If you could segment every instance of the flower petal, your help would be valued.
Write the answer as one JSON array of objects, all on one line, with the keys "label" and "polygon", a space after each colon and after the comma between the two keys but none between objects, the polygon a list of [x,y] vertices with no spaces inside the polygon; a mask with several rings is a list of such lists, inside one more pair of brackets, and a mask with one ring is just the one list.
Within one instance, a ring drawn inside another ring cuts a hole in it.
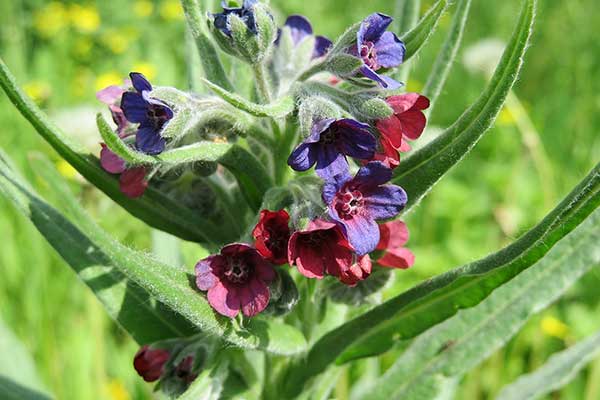
[{"label": "flower petal", "polygon": [[318,145],[317,159],[315,171],[320,177],[326,180],[330,179],[337,175],[345,173],[348,169],[348,162],[343,154],[339,152],[334,145]]},{"label": "flower petal", "polygon": [[305,171],[311,168],[316,162],[315,150],[312,148],[318,146],[312,143],[302,143],[293,150],[289,157],[287,162],[290,167],[297,171]]},{"label": "flower petal", "polygon": [[255,316],[266,308],[269,302],[270,297],[270,293],[267,285],[258,279],[255,279],[249,282],[248,286],[239,289],[241,306],[243,314],[248,317]]},{"label": "flower petal", "polygon": [[332,47],[333,43],[331,40],[323,36],[316,36],[315,41],[315,45],[313,53],[312,58],[319,58],[325,55],[329,50]]},{"label": "flower petal", "polygon": [[236,317],[240,310],[240,300],[236,288],[230,287],[226,287],[222,282],[218,281],[213,287],[208,290],[207,299],[210,305],[219,313],[230,318]]},{"label": "flower petal", "polygon": [[120,176],[119,183],[121,192],[128,197],[132,198],[136,198],[142,196],[146,189],[148,185],[146,178],[145,180],[146,171],[144,167],[138,167],[125,170]]},{"label": "flower petal", "polygon": [[357,38],[359,46],[366,41],[377,42],[394,19],[384,14],[378,13],[373,13],[364,19],[361,24],[359,30],[357,34]]},{"label": "flower petal", "polygon": [[113,105],[119,101],[124,91],[121,87],[115,85],[111,85],[101,90],[96,93],[96,98],[103,103],[109,105]]},{"label": "flower petal", "polygon": [[291,34],[294,45],[296,45],[306,37],[312,35],[313,31],[312,27],[310,23],[307,18],[301,15],[291,15],[286,19],[285,26],[289,27],[291,31]]},{"label": "flower petal", "polygon": [[136,148],[140,151],[146,154],[154,155],[159,154],[164,151],[166,143],[164,138],[161,137],[159,133],[155,131],[152,127],[141,126],[138,130],[136,136]]},{"label": "flower petal", "polygon": [[402,146],[402,124],[400,120],[394,115],[389,117],[381,120],[376,121],[376,126],[379,131],[392,146],[397,149]]},{"label": "flower petal", "polygon": [[125,115],[128,121],[135,123],[144,123],[148,121],[148,109],[149,105],[144,99],[142,95],[137,93],[131,92],[125,92],[122,97],[120,107]]},{"label": "flower petal", "polygon": [[399,66],[403,62],[405,51],[406,50],[403,42],[392,32],[385,32],[375,44],[375,46],[377,57],[377,63],[384,68],[391,68]]},{"label": "flower petal", "polygon": [[359,169],[353,181],[360,186],[369,187],[376,187],[383,184],[388,182],[392,177],[392,170],[384,165],[383,163],[375,161],[376,162],[370,162]]},{"label": "flower petal", "polygon": [[392,218],[399,214],[405,206],[407,201],[407,196],[405,191],[401,187],[394,185],[384,185],[371,189],[367,194],[363,191],[365,206],[368,210],[369,216],[375,220]]},{"label": "flower petal", "polygon": [[126,170],[126,165],[125,161],[113,152],[103,143],[101,143],[102,149],[100,153],[100,162],[103,169],[108,172],[112,174],[119,174]]},{"label": "flower petal", "polygon": [[330,204],[333,199],[338,191],[342,188],[344,184],[352,179],[352,178],[348,171],[346,171],[343,173],[335,176],[325,181],[322,191],[322,198],[326,204]]},{"label": "flower petal", "polygon": [[210,289],[218,282],[218,278],[217,274],[221,271],[221,266],[224,258],[220,255],[212,255],[201,260],[195,265],[196,283],[198,289],[205,291]]},{"label": "flower petal", "polygon": [[424,131],[426,123],[426,118],[422,111],[414,110],[416,111],[408,111],[403,113],[400,117],[402,124],[402,133],[407,137],[412,140],[418,139]]},{"label": "flower petal", "polygon": [[148,81],[143,74],[136,72],[131,72],[129,75],[133,86],[140,94],[144,91],[152,91],[152,86]]},{"label": "flower petal", "polygon": [[413,253],[409,250],[401,247],[401,248],[392,249],[385,253],[384,256],[377,260],[378,264],[384,267],[406,269],[414,265],[415,257]]},{"label": "flower petal", "polygon": [[377,247],[378,250],[385,250],[389,248],[397,248],[403,246],[408,241],[409,237],[409,233],[408,229],[406,225],[403,221],[399,220],[395,220],[379,225],[380,231],[380,241]]},{"label": "flower petal", "polygon": [[[362,256],[374,250],[380,240],[378,224],[373,219],[365,217],[361,215],[357,215],[350,219],[339,219],[334,210],[331,216],[339,222],[343,227],[349,242],[355,250],[357,255]],[[332,210],[330,207],[330,213]]]}]

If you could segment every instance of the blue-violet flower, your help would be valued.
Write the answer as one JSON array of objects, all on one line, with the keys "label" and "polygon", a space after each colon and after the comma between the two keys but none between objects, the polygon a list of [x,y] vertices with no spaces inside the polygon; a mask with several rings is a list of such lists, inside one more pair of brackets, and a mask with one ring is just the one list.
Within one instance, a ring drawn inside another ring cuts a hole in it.
[{"label": "blue-violet flower", "polygon": [[223,33],[231,38],[231,31],[229,26],[228,17],[230,15],[237,15],[245,24],[250,32],[257,35],[257,28],[253,9],[258,0],[244,0],[241,7],[230,7],[227,1],[224,0],[220,3],[223,9],[222,13],[213,14],[214,22],[214,26]]},{"label": "blue-violet flower", "polygon": [[392,170],[380,162],[371,162],[360,168],[353,179],[347,172],[336,176],[325,183],[323,190],[323,198],[328,207],[330,217],[342,227],[349,242],[359,255],[364,255],[376,249],[380,239],[379,227],[376,221],[391,218],[399,214],[406,204],[407,200],[407,195],[401,187],[394,185],[384,185],[392,178]]},{"label": "blue-violet flower", "polygon": [[369,125],[350,119],[325,119],[316,122],[313,126],[310,134],[291,154],[288,159],[288,163],[294,170],[301,171],[309,170],[316,163],[316,173],[325,179],[347,172],[348,162],[345,156],[366,160],[371,159],[374,155],[376,147],[376,140],[369,130]]},{"label": "blue-violet flower", "polygon": [[[284,25],[290,29],[293,43],[295,47],[306,38],[313,35],[313,29],[311,24],[306,17],[299,15],[290,15],[287,19]],[[313,59],[324,56],[332,45],[332,41],[323,36],[317,35],[319,36],[315,36],[315,44],[312,56]],[[276,45],[279,41],[279,35],[276,42]]]}]

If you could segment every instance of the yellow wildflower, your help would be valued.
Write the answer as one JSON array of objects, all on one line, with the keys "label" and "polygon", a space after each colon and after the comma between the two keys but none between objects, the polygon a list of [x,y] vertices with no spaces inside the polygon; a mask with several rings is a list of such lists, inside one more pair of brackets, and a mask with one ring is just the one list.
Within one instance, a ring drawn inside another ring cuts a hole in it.
[{"label": "yellow wildflower", "polygon": [[90,54],[93,46],[93,42],[89,38],[85,36],[80,37],[76,38],[73,49],[76,55],[82,58],[87,58]]},{"label": "yellow wildflower", "polygon": [[45,6],[35,11],[33,18],[33,25],[36,31],[42,36],[48,38],[52,37],[60,32],[68,26],[68,16],[67,11],[62,3],[54,1],[49,3]]},{"label": "yellow wildflower", "polygon": [[130,41],[127,35],[123,32],[114,29],[110,29],[103,34],[101,38],[102,43],[112,52],[115,54],[121,54],[125,52],[129,47]]},{"label": "yellow wildflower", "polygon": [[114,71],[101,74],[96,78],[95,89],[97,91],[101,90],[109,86],[114,85],[122,85],[124,79],[122,75]]},{"label": "yellow wildflower", "polygon": [[161,3],[159,12],[161,17],[166,20],[182,20],[184,16],[183,11],[181,7],[180,2],[176,0],[165,0]]},{"label": "yellow wildflower", "polygon": [[152,81],[156,76],[156,70],[155,66],[149,63],[145,62],[141,62],[133,65],[132,71],[135,72],[139,72],[143,74],[149,81]]},{"label": "yellow wildflower", "polygon": [[111,400],[129,400],[130,396],[126,390],[126,389],[121,381],[114,379],[107,385],[107,390]]},{"label": "yellow wildflower", "polygon": [[569,330],[568,326],[556,318],[552,316],[547,316],[542,319],[541,324],[541,329],[546,335],[555,337],[563,340],[567,337]]},{"label": "yellow wildflower", "polygon": [[152,2],[148,0],[139,0],[134,3],[133,7],[133,11],[136,16],[141,17],[146,17],[150,16],[153,12],[154,10],[154,6]]},{"label": "yellow wildflower", "polygon": [[38,103],[42,103],[50,97],[51,93],[51,87],[47,82],[36,80],[24,84],[23,89],[28,96],[33,99],[34,102]]},{"label": "yellow wildflower", "polygon": [[99,29],[101,21],[98,11],[94,6],[88,5],[71,4],[68,11],[71,23],[78,31],[86,33],[91,33],[95,32]]},{"label": "yellow wildflower", "polygon": [[72,179],[76,178],[77,174],[78,174],[76,170],[66,161],[62,159],[61,159],[56,162],[56,167],[59,173],[64,177],[68,179]]}]

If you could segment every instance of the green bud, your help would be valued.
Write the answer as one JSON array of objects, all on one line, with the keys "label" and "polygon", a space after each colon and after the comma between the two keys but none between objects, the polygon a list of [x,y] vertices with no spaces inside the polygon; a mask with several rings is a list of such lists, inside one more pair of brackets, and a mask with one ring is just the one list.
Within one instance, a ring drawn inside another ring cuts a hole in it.
[{"label": "green bud", "polygon": [[287,271],[279,269],[277,272],[277,277],[270,287],[271,291],[271,299],[269,305],[265,311],[268,314],[276,316],[282,316],[288,314],[294,307],[297,304],[299,296],[298,290],[293,279],[291,277]]},{"label": "green bud", "polygon": [[328,57],[327,66],[327,70],[332,73],[338,76],[342,77],[346,77],[350,76],[355,75],[358,70],[363,64],[362,60],[349,54],[339,53],[340,54],[335,54]]},{"label": "green bud", "polygon": [[355,109],[355,113],[360,119],[367,120],[376,120],[388,118],[389,116],[393,115],[393,110],[384,99],[377,97],[366,98],[361,96],[356,96],[350,99]]},{"label": "green bud", "polygon": [[302,99],[298,108],[298,118],[300,126],[300,132],[303,137],[307,137],[310,135],[312,127],[315,121],[330,118],[338,119],[342,116],[344,112],[337,104],[323,96],[317,95],[312,95]]}]

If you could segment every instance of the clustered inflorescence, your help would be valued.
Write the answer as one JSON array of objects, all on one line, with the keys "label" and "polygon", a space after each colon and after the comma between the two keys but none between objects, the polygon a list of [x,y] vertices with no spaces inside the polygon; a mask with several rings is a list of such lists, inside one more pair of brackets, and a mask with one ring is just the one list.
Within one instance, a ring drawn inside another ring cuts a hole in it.
[{"label": "clustered inflorescence", "polygon": [[[388,183],[400,161],[400,153],[410,150],[409,141],[419,138],[427,122],[423,111],[429,107],[429,99],[417,93],[399,93],[402,84],[385,74],[404,62],[405,44],[393,33],[387,30],[393,19],[377,12],[364,19],[357,28],[355,36],[340,46],[321,36],[314,36],[312,26],[306,18],[298,15],[290,16],[281,29],[272,29],[273,18],[257,0],[245,0],[241,6],[224,5],[221,13],[209,15],[209,27],[215,40],[224,51],[252,65],[265,64],[280,89],[303,94],[297,96],[296,123],[302,136],[287,158],[288,167],[299,172],[314,170],[321,181],[319,212],[293,217],[286,209],[262,210],[252,231],[253,244],[233,243],[198,262],[195,268],[197,288],[207,294],[208,303],[220,314],[232,318],[240,313],[251,318],[266,309],[272,299],[272,287],[278,282],[281,269],[274,267],[288,264],[306,278],[336,277],[343,284],[353,287],[370,276],[374,265],[395,268],[408,268],[414,263],[414,255],[404,247],[408,239],[408,229],[402,221],[385,222],[398,216],[407,203],[407,194],[401,187]],[[152,86],[143,75],[133,72],[122,87],[112,86],[97,93],[98,99],[109,106],[119,138],[133,150],[153,157],[185,143],[163,133],[181,112],[178,105],[156,96]],[[174,373],[182,383],[190,381],[196,376],[192,372],[193,357],[181,357],[174,363],[173,351],[143,347],[135,358],[135,369],[149,382]],[[103,143],[100,158],[102,167],[110,174],[118,174],[122,193],[132,198],[141,197],[158,171],[143,165],[130,165]],[[280,60],[283,46],[299,49],[308,45],[302,65],[328,65],[319,74],[309,77],[317,89],[308,94],[292,82],[286,86],[285,60]],[[361,111],[365,102],[378,101],[387,112],[385,116],[373,116]],[[360,88],[352,99],[330,100],[353,85]],[[344,66],[349,62],[354,66],[349,70]],[[350,112],[339,104],[349,105]]]}]

